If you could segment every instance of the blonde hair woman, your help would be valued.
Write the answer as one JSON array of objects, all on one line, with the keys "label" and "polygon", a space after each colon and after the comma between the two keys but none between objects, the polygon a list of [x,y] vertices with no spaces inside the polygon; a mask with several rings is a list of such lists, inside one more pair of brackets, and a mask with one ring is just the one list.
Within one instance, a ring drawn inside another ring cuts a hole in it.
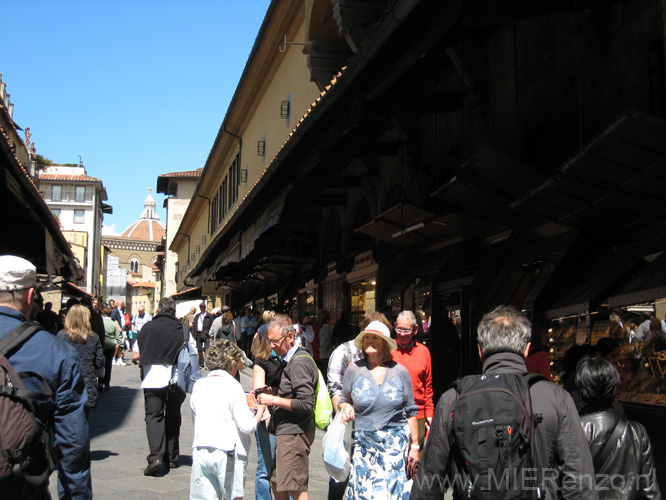
[{"label": "blonde hair woman", "polygon": [[228,340],[221,340],[213,343],[207,351],[206,361],[210,372],[206,378],[197,381],[191,394],[190,403],[194,420],[193,461],[191,476],[190,499],[194,500],[215,498],[236,499],[243,497],[246,468],[251,441],[250,435],[254,432],[264,412],[265,406],[259,406],[256,415],[249,409],[243,388],[234,378],[237,372],[243,368],[244,358],[242,350],[234,343]]},{"label": "blonde hair woman", "polygon": [[96,370],[103,368],[105,361],[100,340],[97,334],[92,331],[90,324],[90,310],[83,305],[73,305],[67,312],[64,324],[64,329],[59,332],[57,337],[73,346],[77,350],[80,360],[89,399],[85,405],[87,415],[90,408],[96,407],[98,395],[98,387]]}]

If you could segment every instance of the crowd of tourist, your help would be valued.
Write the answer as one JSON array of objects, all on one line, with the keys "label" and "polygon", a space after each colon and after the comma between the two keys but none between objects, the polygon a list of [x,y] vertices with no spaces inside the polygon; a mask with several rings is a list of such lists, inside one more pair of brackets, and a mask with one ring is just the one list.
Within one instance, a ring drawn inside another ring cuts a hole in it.
[{"label": "crowd of tourist", "polygon": [[[452,487],[457,497],[482,498],[489,491],[504,498],[532,498],[525,485],[516,496],[510,481],[481,493],[469,477],[478,472],[481,482],[501,470],[507,457],[518,457],[513,466],[537,471],[534,481],[535,498],[627,499],[639,498],[660,499],[650,441],[643,425],[627,419],[615,401],[621,378],[616,368],[618,346],[610,339],[602,339],[595,348],[579,348],[568,354],[562,387],[552,381],[547,353],[539,349],[539,336],[524,313],[503,305],[487,313],[479,322],[477,340],[483,373],[462,378],[435,402],[432,387],[432,362],[429,349],[417,339],[422,327],[413,311],[404,310],[390,319],[378,312],[368,314],[357,327],[344,311],[337,322],[324,310],[315,319],[294,305],[286,314],[248,309],[235,317],[226,305],[209,311],[205,301],[182,318],[177,318],[174,299],[162,298],[154,318],[141,306],[132,317],[121,299],[101,305],[97,299],[70,300],[58,316],[49,303],[36,307],[34,266],[19,257],[0,256],[0,342],[38,310],[40,344],[53,343],[43,370],[55,395],[55,445],[77,457],[76,461],[63,457],[58,466],[60,498],[92,498],[87,418],[103,392],[110,389],[112,368],[125,365],[125,351],[140,368],[149,454],[144,475],[161,476],[167,469],[180,467],[181,407],[187,396],[176,384],[175,357],[187,340],[207,375],[194,383],[189,403],[194,423],[190,499],[238,499],[244,497],[249,449],[256,444],[258,460],[254,482],[256,500],[308,500],[309,454],[317,434],[313,417],[320,370],[324,376],[335,413],[340,412],[342,425],[353,426],[353,444],[347,480],[330,479],[328,499],[441,499],[446,489]],[[21,370],[45,348],[31,339],[7,356]],[[496,404],[510,392],[525,413],[515,427],[505,404]],[[252,368],[252,391],[246,394],[239,382],[242,370]],[[599,483],[609,476],[624,478],[605,487]],[[62,441],[74,431],[80,433],[72,443]],[[67,401],[57,395],[68,390]],[[25,486],[9,484],[18,491]]]}]

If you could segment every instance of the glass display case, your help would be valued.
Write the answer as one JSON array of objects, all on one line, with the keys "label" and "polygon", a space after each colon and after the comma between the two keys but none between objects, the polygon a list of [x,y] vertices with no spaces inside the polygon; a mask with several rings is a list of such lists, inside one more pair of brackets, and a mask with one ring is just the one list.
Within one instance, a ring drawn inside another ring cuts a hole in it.
[{"label": "glass display case", "polygon": [[617,367],[621,377],[621,386],[618,396],[619,401],[666,406],[666,333],[663,329],[663,323],[657,318],[664,317],[660,312],[661,306],[656,304],[643,304],[621,308],[603,308],[595,312],[553,320],[548,327],[547,336],[547,343],[554,381],[566,386],[568,376],[572,375],[575,368],[575,351],[584,354],[590,353],[593,348],[605,343],[607,347],[606,357]]}]

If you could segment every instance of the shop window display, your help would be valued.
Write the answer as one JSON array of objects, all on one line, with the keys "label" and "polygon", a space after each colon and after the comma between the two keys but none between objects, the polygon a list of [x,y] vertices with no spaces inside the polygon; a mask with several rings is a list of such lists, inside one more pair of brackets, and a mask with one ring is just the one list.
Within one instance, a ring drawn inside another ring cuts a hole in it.
[{"label": "shop window display", "polygon": [[612,347],[607,359],[612,359],[621,376],[621,387],[617,398],[622,401],[666,406],[666,334],[653,305],[609,310],[605,309],[590,314],[557,319],[552,322],[548,331],[548,349],[554,381],[566,386],[566,381],[573,367],[567,365],[566,353],[574,346],[589,346],[589,352],[583,349],[584,353],[591,352],[593,347],[606,343]]}]

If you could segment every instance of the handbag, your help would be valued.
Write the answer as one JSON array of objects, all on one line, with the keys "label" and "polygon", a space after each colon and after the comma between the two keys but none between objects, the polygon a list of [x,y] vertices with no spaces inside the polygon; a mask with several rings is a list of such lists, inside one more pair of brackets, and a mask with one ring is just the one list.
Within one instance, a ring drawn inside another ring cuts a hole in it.
[{"label": "handbag", "polygon": [[351,468],[352,444],[352,437],[353,423],[342,423],[342,412],[338,411],[333,421],[329,426],[322,443],[323,458],[325,467],[328,473],[335,481],[339,482],[346,481],[349,476]]}]

